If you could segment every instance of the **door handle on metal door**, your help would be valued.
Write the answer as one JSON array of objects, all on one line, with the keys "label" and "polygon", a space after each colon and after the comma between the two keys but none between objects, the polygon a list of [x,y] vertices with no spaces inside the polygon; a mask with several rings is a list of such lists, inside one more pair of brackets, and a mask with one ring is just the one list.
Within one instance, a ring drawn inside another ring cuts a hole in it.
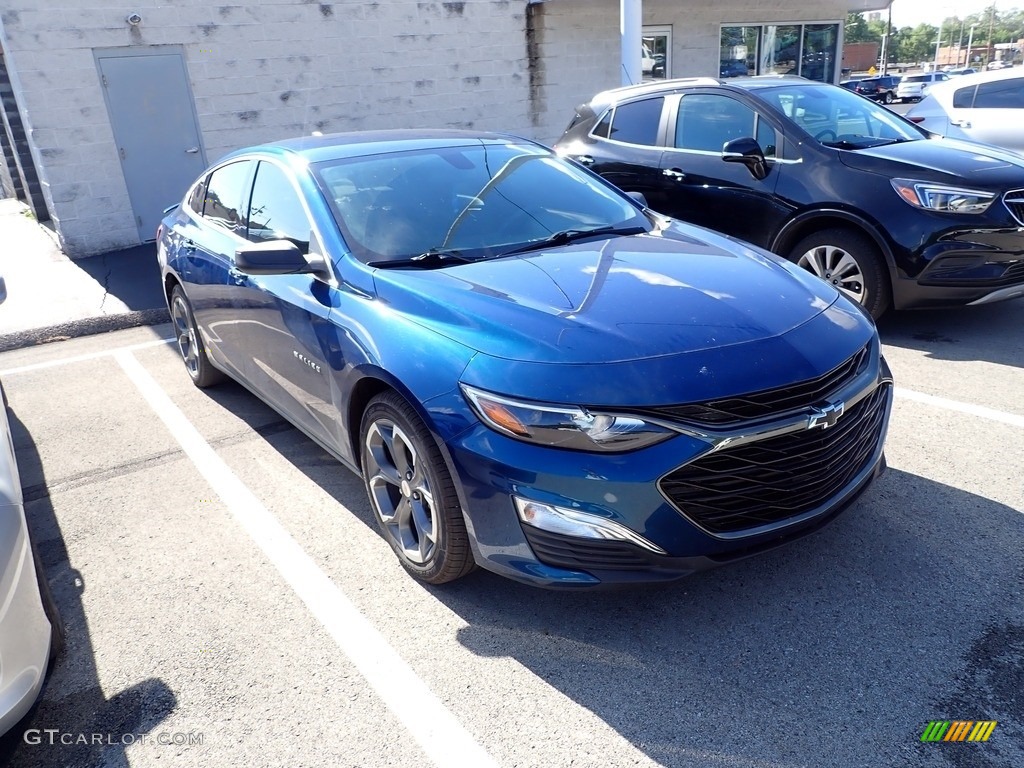
[{"label": "door handle on metal door", "polygon": [[575,157],[576,161],[583,165],[587,166],[592,165],[595,161],[593,157],[588,155],[581,155]]},{"label": "door handle on metal door", "polygon": [[195,154],[199,152],[199,150],[198,146],[194,146],[185,150],[185,153],[191,154]]},{"label": "door handle on metal door", "polygon": [[965,119],[960,120],[952,120],[951,124],[957,127],[964,129],[970,129],[972,126],[970,121]]},{"label": "door handle on metal door", "polygon": [[191,239],[187,239],[182,242],[182,248],[186,253],[190,254],[195,252],[196,248],[196,244]]},{"label": "door handle on metal door", "polygon": [[679,181],[685,180],[686,174],[679,170],[674,168],[670,168],[666,169],[663,169],[662,174],[667,177],[674,180]]},{"label": "door handle on metal door", "polygon": [[245,274],[235,268],[230,268],[227,273],[231,279],[233,284],[240,286],[245,284],[246,278]]}]

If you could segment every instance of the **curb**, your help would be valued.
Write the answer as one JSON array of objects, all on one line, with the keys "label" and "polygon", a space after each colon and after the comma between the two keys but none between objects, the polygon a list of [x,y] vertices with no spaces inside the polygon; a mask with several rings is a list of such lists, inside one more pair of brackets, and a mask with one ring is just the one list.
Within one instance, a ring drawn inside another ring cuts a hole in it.
[{"label": "curb", "polygon": [[164,324],[171,321],[167,308],[159,308],[81,319],[50,326],[7,334],[0,336],[0,353],[31,346],[136,327]]}]

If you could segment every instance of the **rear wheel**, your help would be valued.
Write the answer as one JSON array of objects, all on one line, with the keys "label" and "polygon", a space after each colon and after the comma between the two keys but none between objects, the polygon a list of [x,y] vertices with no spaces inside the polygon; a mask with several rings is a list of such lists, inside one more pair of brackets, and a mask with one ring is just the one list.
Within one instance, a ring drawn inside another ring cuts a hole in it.
[{"label": "rear wheel", "polygon": [[884,96],[884,103],[888,105],[892,103],[894,99],[893,100],[893,95],[891,91],[887,91]]},{"label": "rear wheel", "polygon": [[178,348],[188,373],[194,384],[200,388],[209,387],[224,380],[225,375],[212,366],[208,358],[199,329],[196,325],[191,307],[181,286],[174,286],[171,297],[171,316]]},{"label": "rear wheel", "polygon": [[431,434],[411,406],[395,392],[386,392],[371,401],[361,421],[361,461],[364,480],[370,502],[382,532],[407,572],[420,581],[433,584],[449,582],[468,574],[475,567],[460,504],[449,471]]},{"label": "rear wheel", "polygon": [[794,247],[789,256],[790,260],[828,282],[865,308],[876,319],[882,316],[890,304],[891,292],[884,262],[878,248],[861,232],[844,228],[832,228],[815,233],[803,239]]}]

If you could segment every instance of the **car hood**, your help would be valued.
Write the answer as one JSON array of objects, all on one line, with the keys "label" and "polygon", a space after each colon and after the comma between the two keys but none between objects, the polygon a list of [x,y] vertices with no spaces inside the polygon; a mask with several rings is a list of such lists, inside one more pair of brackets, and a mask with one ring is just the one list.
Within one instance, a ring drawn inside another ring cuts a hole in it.
[{"label": "car hood", "polygon": [[674,224],[660,234],[608,238],[434,270],[380,269],[375,276],[378,295],[391,309],[474,350],[495,358],[546,363],[608,363],[664,356],[743,343],[782,335],[821,314],[839,295],[832,287],[770,254],[713,233]]},{"label": "car hood", "polygon": [[942,138],[901,142],[864,149],[840,151],[839,156],[842,162],[849,167],[895,177],[922,178],[926,180],[941,180],[962,185],[1001,190],[1016,187],[1024,187],[1024,157],[992,146]]}]

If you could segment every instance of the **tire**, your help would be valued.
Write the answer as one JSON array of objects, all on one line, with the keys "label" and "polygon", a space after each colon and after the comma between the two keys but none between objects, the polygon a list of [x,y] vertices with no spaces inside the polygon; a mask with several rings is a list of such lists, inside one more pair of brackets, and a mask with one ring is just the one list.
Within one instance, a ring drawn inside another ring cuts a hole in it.
[{"label": "tire", "polygon": [[894,101],[892,92],[887,91],[884,96],[884,103],[887,105],[891,104]]},{"label": "tire", "polygon": [[206,388],[219,383],[226,378],[222,372],[213,367],[208,358],[201,334],[195,322],[192,309],[181,286],[175,286],[171,295],[170,312],[176,338],[177,346],[192,382],[199,388]]},{"label": "tire", "polygon": [[878,248],[865,234],[856,230],[844,228],[831,228],[814,233],[801,240],[790,252],[789,259],[805,269],[830,283],[853,300],[861,304],[876,321],[885,313],[891,302],[891,292],[886,265]]},{"label": "tire", "polygon": [[450,474],[434,438],[410,405],[395,392],[385,392],[371,400],[363,416],[360,430],[362,472],[368,496],[380,529],[405,570],[417,580],[431,584],[442,584],[465,576],[475,568],[461,506]]}]

